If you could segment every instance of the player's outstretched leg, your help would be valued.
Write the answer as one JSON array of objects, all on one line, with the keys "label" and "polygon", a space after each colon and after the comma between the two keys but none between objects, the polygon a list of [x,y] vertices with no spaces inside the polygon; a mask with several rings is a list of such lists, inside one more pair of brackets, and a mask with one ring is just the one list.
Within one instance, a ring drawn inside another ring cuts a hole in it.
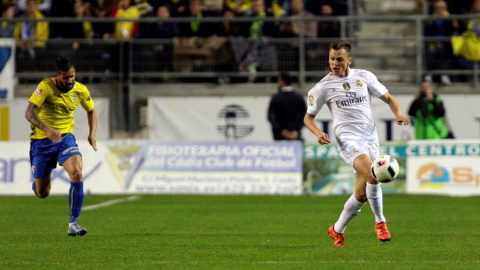
[{"label": "player's outstretched leg", "polygon": [[68,200],[69,202],[70,214],[68,230],[68,236],[74,236],[78,235],[82,236],[87,233],[87,229],[80,226],[77,222],[77,220],[80,214],[83,203],[84,198],[83,183],[82,181],[78,182],[71,182],[71,186],[69,192],[69,196]]},{"label": "player's outstretched leg", "polygon": [[[348,224],[352,221],[354,217],[358,215],[364,203],[360,202],[355,198],[355,194],[352,194],[349,198],[344,205],[344,208],[337,221],[331,227],[329,230],[329,234],[334,240],[334,246],[339,247],[344,247],[344,232]],[[341,239],[341,245],[337,243],[336,239],[333,235],[340,235]]]},{"label": "player's outstretched leg", "polygon": [[329,236],[334,240],[334,246],[337,247],[344,247],[344,234],[342,233],[337,233],[334,228],[335,226],[335,224],[333,224],[329,227],[328,232]]},{"label": "player's outstretched leg", "polygon": [[375,226],[375,230],[377,237],[380,241],[390,241],[391,237],[386,224],[386,220],[383,213],[383,193],[381,188],[381,184],[375,185],[367,183],[366,186],[366,191],[367,197],[373,213],[374,213],[376,225]]}]

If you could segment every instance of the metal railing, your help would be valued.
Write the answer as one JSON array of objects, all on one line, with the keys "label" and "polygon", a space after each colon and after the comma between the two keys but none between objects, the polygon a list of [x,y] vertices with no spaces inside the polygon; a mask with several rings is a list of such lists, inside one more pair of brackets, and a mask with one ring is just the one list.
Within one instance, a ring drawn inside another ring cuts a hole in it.
[{"label": "metal railing", "polygon": [[[258,51],[256,68],[250,70],[242,65],[242,57],[246,55],[253,42],[247,38],[230,36],[216,40],[221,46],[190,48],[182,48],[180,39],[132,39],[125,41],[110,39],[47,39],[44,47],[21,51],[17,47],[16,64],[16,76],[20,82],[25,81],[35,83],[53,73],[53,61],[59,53],[70,56],[76,65],[78,77],[91,83],[100,82],[115,82],[116,94],[112,96],[114,100],[112,109],[117,118],[116,125],[119,129],[133,130],[138,129],[138,95],[131,90],[132,85],[145,83],[206,82],[232,83],[253,80],[257,82],[268,82],[282,71],[287,71],[293,76],[297,76],[301,89],[309,82],[316,82],[328,72],[328,47],[330,42],[339,38],[347,39],[352,43],[353,67],[367,69],[375,73],[380,80],[385,82],[413,87],[420,82],[425,74],[440,75],[445,74],[453,77],[455,83],[461,83],[474,92],[480,90],[479,75],[479,63],[468,66],[457,57],[441,60],[450,62],[450,67],[429,65],[430,69],[426,70],[428,61],[438,60],[426,54],[425,43],[433,41],[450,42],[450,37],[423,37],[423,24],[434,17],[423,15],[380,16],[352,16],[295,18],[291,17],[279,18],[263,18],[267,22],[281,23],[289,21],[300,23],[301,29],[299,36],[294,38],[267,38]],[[113,24],[119,21],[133,21],[141,23],[173,22],[180,23],[189,23],[191,18],[172,18],[167,21],[153,18],[142,18],[135,20],[104,18],[87,18],[83,19],[61,18],[45,18],[48,23],[75,23],[89,21],[94,23]],[[304,22],[313,20],[321,23],[330,22],[338,24],[338,37],[329,37],[307,38],[304,33]],[[202,19],[202,22],[219,23],[227,22],[248,23],[255,19],[246,17],[236,18],[211,17]],[[477,18],[473,15],[451,15],[447,20],[466,21]],[[12,23],[23,22],[23,18],[15,18]],[[0,23],[6,19],[0,17]]]},{"label": "metal railing", "polygon": [[[328,70],[328,46],[331,41],[340,38],[348,39],[353,45],[354,67],[369,69],[381,79],[392,82],[417,84],[426,73],[450,75],[460,77],[462,82],[469,82],[475,90],[480,87],[478,65],[469,65],[456,56],[443,60],[452,63],[448,68],[441,67],[426,70],[426,63],[436,59],[429,59],[425,49],[425,43],[435,41],[450,43],[450,37],[423,37],[423,24],[434,17],[422,15],[403,15],[401,16],[351,16],[300,18],[287,17],[283,18],[265,18],[264,21],[278,24],[290,21],[299,22],[302,27],[299,37],[293,38],[278,38],[270,37],[258,52],[258,67],[254,75],[261,82],[278,74],[279,70],[288,71],[293,75],[298,77],[301,85],[310,79],[317,80]],[[58,53],[69,55],[74,59],[80,74],[92,78],[102,79],[115,77],[125,82],[134,83],[138,81],[165,79],[167,78],[186,81],[196,78],[222,78],[232,82],[237,78],[247,79],[253,75],[239,68],[241,61],[235,54],[238,47],[248,47],[252,45],[248,38],[226,37],[221,48],[202,50],[198,48],[179,48],[177,39],[131,39],[127,41],[96,39],[47,39],[45,48],[37,48],[32,52],[17,53],[17,65],[16,74],[19,79],[39,79],[47,73],[51,75],[50,63]],[[308,38],[304,36],[303,21],[310,21],[338,23],[339,27],[338,37],[322,38]],[[75,23],[89,21],[95,23],[113,24],[119,21],[133,21],[141,23],[157,23],[163,21],[153,18],[141,18],[136,20],[103,18],[72,19],[58,18],[45,18],[48,23]],[[243,17],[237,18],[210,17],[202,19],[202,22],[214,23],[233,22],[240,23],[251,22],[254,18]],[[443,20],[452,20],[465,21],[476,18],[474,15],[453,15]],[[190,18],[171,18],[167,22],[186,23],[190,22]],[[16,18],[10,22],[23,22],[23,18]],[[80,44],[75,50],[72,46],[73,42]],[[163,50],[155,50],[160,44]]]}]

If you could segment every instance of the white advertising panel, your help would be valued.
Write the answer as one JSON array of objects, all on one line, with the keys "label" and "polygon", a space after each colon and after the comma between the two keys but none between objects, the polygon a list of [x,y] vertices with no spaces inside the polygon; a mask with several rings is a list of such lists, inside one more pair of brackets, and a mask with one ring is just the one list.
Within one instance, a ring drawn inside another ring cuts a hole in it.
[{"label": "white advertising panel", "polygon": [[136,157],[128,177],[125,179],[127,192],[138,193],[183,194],[267,194],[300,195],[302,191],[302,145],[298,142],[268,143],[247,143],[235,142],[231,143],[213,142],[201,142],[197,143],[147,143]]},{"label": "white advertising panel", "polygon": [[267,119],[267,113],[269,97],[150,97],[148,103],[149,138],[154,139],[166,141],[272,141],[272,137],[270,129],[270,125]]},{"label": "white advertising panel", "polygon": [[449,140],[437,141],[427,141],[409,142],[407,148],[407,193],[455,195],[480,195],[480,141],[453,141]]},{"label": "white advertising panel", "polygon": [[[137,193],[142,194],[266,194],[301,195],[303,188],[302,184],[303,152],[301,142],[269,143],[242,143],[238,142],[228,143],[223,142],[173,143],[164,143],[133,140],[97,142],[98,152],[94,151],[86,140],[78,142],[83,158],[83,176],[85,193],[92,194]],[[31,185],[33,180],[29,160],[29,142],[0,142],[0,195],[32,195]],[[70,184],[68,176],[63,167],[59,166],[52,173],[52,185],[51,194],[68,194]]]},{"label": "white advertising panel", "polygon": [[[165,141],[208,141],[212,140],[221,141],[273,141],[271,126],[267,119],[267,113],[270,97],[266,96],[256,97],[241,97],[229,96],[227,97],[150,97],[148,101],[148,118],[149,138]],[[457,139],[480,139],[480,95],[440,95],[444,101],[448,118]],[[396,124],[395,118],[388,105],[379,99],[372,96],[372,109],[380,141],[406,141],[414,139],[414,125],[400,126]],[[319,128],[329,133],[331,139],[335,143],[335,137],[333,133],[333,126],[329,109],[325,105],[315,119]],[[410,95],[396,95],[395,97],[400,104],[404,115],[408,115],[408,109],[414,97],[414,93]],[[302,132],[306,142],[316,143],[316,139],[305,127]]]},{"label": "white advertising panel", "polygon": [[[30,145],[28,141],[20,142],[0,142],[0,195],[34,195],[31,188],[33,179],[30,167],[29,153]],[[87,141],[77,141],[83,157],[83,169],[84,189],[85,193],[92,194],[111,194],[123,192],[123,183],[119,182],[106,158],[109,152],[108,148],[97,142],[97,152],[94,151]],[[57,165],[57,168],[52,171],[52,183],[51,194],[68,194],[70,183],[68,175],[62,167]]]}]

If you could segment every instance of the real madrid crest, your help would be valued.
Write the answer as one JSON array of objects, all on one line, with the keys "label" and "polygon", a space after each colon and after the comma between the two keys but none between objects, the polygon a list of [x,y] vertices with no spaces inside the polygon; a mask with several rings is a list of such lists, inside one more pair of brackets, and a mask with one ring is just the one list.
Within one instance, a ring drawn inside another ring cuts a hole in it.
[{"label": "real madrid crest", "polygon": [[358,80],[356,82],[356,87],[360,88],[364,86],[363,85],[362,81]]},{"label": "real madrid crest", "polygon": [[350,85],[347,81],[347,83],[345,83],[342,85],[345,91],[346,90],[347,91],[351,89]]}]

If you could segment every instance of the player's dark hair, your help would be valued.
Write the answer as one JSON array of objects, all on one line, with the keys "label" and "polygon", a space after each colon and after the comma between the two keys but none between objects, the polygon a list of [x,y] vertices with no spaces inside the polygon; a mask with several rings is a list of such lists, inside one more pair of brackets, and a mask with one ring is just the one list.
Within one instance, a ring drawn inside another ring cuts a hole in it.
[{"label": "player's dark hair", "polygon": [[285,84],[285,85],[290,86],[292,83],[292,79],[290,75],[285,71],[282,71],[279,76]]},{"label": "player's dark hair", "polygon": [[59,56],[55,61],[55,72],[61,71],[63,72],[67,72],[71,69],[74,68],[73,62],[67,57],[65,56]]},{"label": "player's dark hair", "polygon": [[329,49],[339,50],[343,48],[349,53],[351,52],[351,47],[352,49],[350,42],[349,42],[345,40],[337,40],[330,43]]}]

